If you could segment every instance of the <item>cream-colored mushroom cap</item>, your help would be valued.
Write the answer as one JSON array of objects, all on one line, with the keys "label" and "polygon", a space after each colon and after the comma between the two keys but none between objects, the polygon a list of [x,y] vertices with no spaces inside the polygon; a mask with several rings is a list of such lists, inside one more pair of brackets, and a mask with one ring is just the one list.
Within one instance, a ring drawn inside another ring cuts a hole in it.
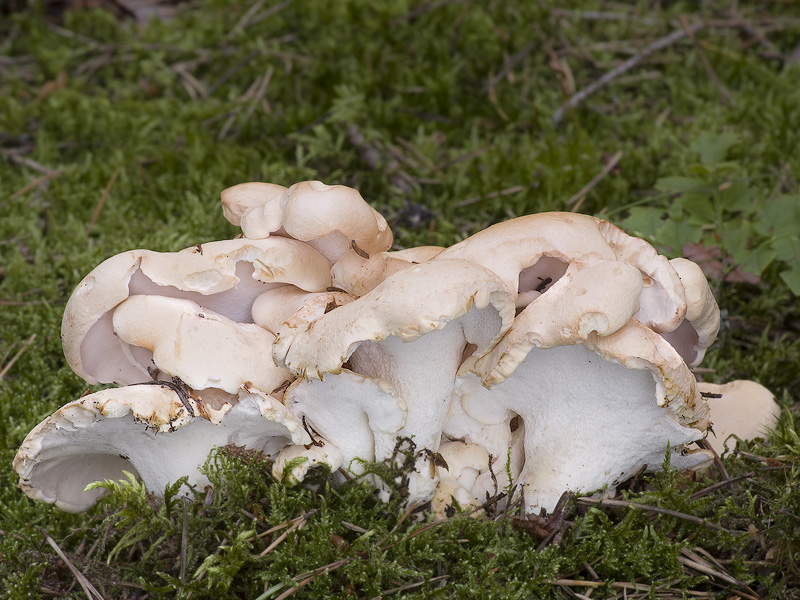
[{"label": "cream-colored mushroom cap", "polygon": [[268,289],[289,283],[308,291],[323,291],[330,286],[330,263],[321,255],[303,243],[283,238],[272,238],[267,240],[248,240],[244,239],[206,243],[174,253],[161,253],[144,250],[134,250],[117,255],[103,262],[85,277],[74,291],[66,306],[62,326],[62,341],[66,358],[73,371],[90,383],[104,382],[133,383],[143,381],[140,370],[133,369],[112,329],[112,312],[117,305],[130,296],[144,294],[186,299],[237,322],[252,323],[251,308],[256,297]]},{"label": "cream-colored mushroom cap", "polygon": [[148,491],[162,496],[167,484],[188,475],[187,486],[201,489],[210,483],[200,470],[213,447],[234,444],[272,455],[289,443],[302,444],[309,441],[300,423],[278,402],[266,395],[243,392],[220,410],[207,410],[200,394],[164,384],[160,385],[139,385],[106,390],[85,396],[64,406],[37,426],[25,439],[14,460],[14,468],[19,475],[21,488],[30,498],[53,504],[68,512],[81,512],[91,507],[106,492],[98,488],[86,491],[86,486],[96,481],[122,479],[125,470],[143,481]]},{"label": "cream-colored mushroom cap", "polygon": [[627,324],[639,308],[638,298],[642,289],[642,275],[637,269],[621,261],[600,261],[585,267],[580,261],[571,263],[562,277],[544,294],[532,301],[516,318],[510,330],[488,355],[480,358],[480,367],[491,368],[484,377],[484,384],[493,385],[509,376],[526,357],[532,347],[547,348],[582,343],[593,333],[602,336],[610,335]]},{"label": "cream-colored mushroom cap", "polygon": [[433,246],[416,247],[399,251],[377,253],[365,258],[363,253],[349,252],[344,253],[334,265],[331,270],[333,286],[344,290],[350,294],[359,297],[367,293],[388,277],[415,264],[426,262],[442,252],[444,248]]},{"label": "cream-colored mushroom cap", "polygon": [[765,437],[770,429],[774,426],[780,414],[780,408],[773,394],[765,387],[755,382],[746,380],[737,380],[723,385],[707,383],[698,383],[699,390],[705,397],[710,409],[712,428],[706,439],[717,454],[722,455],[725,451],[735,449],[736,439],[749,440],[759,437]]},{"label": "cream-colored mushroom cap", "polygon": [[274,365],[271,359],[272,346],[275,336],[258,325],[238,323],[201,307],[190,300],[148,295],[138,295],[129,298],[118,305],[112,316],[114,332],[121,342],[121,349],[126,350],[133,366],[141,369],[143,381],[155,374],[153,370],[179,378],[194,389],[218,388],[236,394],[240,388],[247,385],[268,393],[292,377],[289,372]]},{"label": "cream-colored mushroom cap", "polygon": [[253,304],[252,313],[254,323],[276,335],[282,324],[291,318],[293,323],[306,323],[316,319],[326,313],[353,300],[353,296],[340,292],[306,292],[290,285],[286,285],[269,290],[258,297]]},{"label": "cream-colored mushroom cap", "polygon": [[695,262],[682,258],[674,258],[670,262],[678,274],[685,291],[687,306],[685,319],[675,330],[663,333],[663,337],[678,351],[690,367],[697,366],[702,360],[708,347],[715,341],[720,328],[720,311],[702,269]]},{"label": "cream-colored mushroom cap", "polygon": [[[268,215],[270,209],[277,207],[273,212],[277,214],[278,226],[270,231],[275,231],[280,228],[281,209],[279,203],[272,202],[275,198],[280,198],[287,188],[275,184],[260,182],[248,182],[235,185],[222,191],[221,196],[221,202],[224,216],[232,225],[240,226],[245,213],[270,206],[266,211]],[[270,218],[264,215],[265,221]]]},{"label": "cream-colored mushroom cap", "polygon": [[430,262],[413,266],[390,277],[365,296],[323,315],[302,330],[281,327],[273,351],[276,364],[284,365],[297,375],[319,379],[326,373],[336,373],[362,343],[397,337],[401,343],[409,342],[442,328],[455,319],[470,312],[473,307],[483,313],[463,325],[477,347],[474,354],[483,355],[494,345],[510,326],[513,319],[513,307],[507,290],[493,274],[478,265],[460,260]]},{"label": "cream-colored mushroom cap", "polygon": [[601,219],[585,215],[570,213],[550,212],[519,217],[490,227],[447,249],[433,259],[458,258],[469,260],[485,266],[500,276],[514,294],[518,307],[524,307],[548,290],[565,274],[568,266],[575,261],[587,266],[602,261],[622,261],[638,269],[644,276],[642,289],[640,293],[637,319],[659,332],[670,331],[678,326],[685,314],[686,304],[679,277],[665,257],[658,255],[654,248],[644,241],[627,235],[620,229]]},{"label": "cream-colored mushroom cap", "polygon": [[241,224],[244,235],[249,238],[259,239],[273,235],[281,229],[284,234],[307,243],[328,258],[333,265],[343,254],[352,248],[355,241],[356,252],[370,255],[391,249],[393,237],[385,219],[366,202],[357,190],[341,185],[329,186],[319,181],[307,181],[294,184],[280,198],[273,198],[269,203],[251,209],[242,215]]}]

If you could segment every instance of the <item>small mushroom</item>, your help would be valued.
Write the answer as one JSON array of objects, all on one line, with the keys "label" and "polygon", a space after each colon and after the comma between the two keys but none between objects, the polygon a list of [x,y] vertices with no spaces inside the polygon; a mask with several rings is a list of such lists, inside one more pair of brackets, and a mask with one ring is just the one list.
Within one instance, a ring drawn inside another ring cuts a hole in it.
[{"label": "small mushroom", "polygon": [[353,300],[353,296],[340,292],[306,292],[290,285],[273,288],[260,295],[253,304],[252,313],[254,323],[276,335],[283,323],[294,316],[293,322],[309,322],[328,312]]},{"label": "small mushroom", "polygon": [[289,485],[294,485],[305,480],[308,473],[313,467],[324,466],[334,472],[342,466],[343,458],[338,448],[332,444],[316,445],[310,443],[303,445],[289,445],[283,448],[277,455],[273,464],[272,474],[275,479]]},{"label": "small mushroom", "polygon": [[462,507],[490,504],[497,510],[502,510],[510,499],[505,496],[506,489],[517,481],[522,470],[524,461],[524,422],[509,410],[507,419],[499,422],[488,424],[475,420],[463,411],[460,400],[457,396],[451,404],[450,413],[443,429],[443,442],[438,451],[447,466],[439,466],[440,482],[432,503],[432,510],[439,517],[449,512],[450,496],[454,497]]},{"label": "small mushroom", "polygon": [[201,394],[164,383],[153,385],[138,385],[106,390],[85,396],[66,405],[47,418],[28,434],[14,460],[14,468],[19,475],[21,488],[31,498],[53,504],[68,512],[81,512],[91,507],[106,491],[98,488],[86,491],[86,486],[95,481],[120,479],[126,470],[141,479],[150,493],[162,495],[166,485],[188,475],[187,487],[202,488],[210,483],[200,470],[213,447],[234,444],[272,455],[289,443],[302,444],[309,440],[299,422],[277,401],[263,394],[244,392],[232,397],[218,410],[207,410]]},{"label": "small mushroom", "polygon": [[431,501],[431,511],[439,518],[446,516],[452,511],[453,500],[462,508],[466,508],[480,504],[472,489],[480,474],[488,470],[490,463],[490,456],[484,447],[478,444],[470,444],[458,441],[442,443],[439,449],[440,463],[438,467],[439,481],[434,497]]},{"label": "small mushroom", "polygon": [[433,246],[424,246],[417,248],[411,248],[399,251],[375,253],[367,258],[356,252],[345,252],[334,265],[331,270],[333,285],[357,297],[364,295],[388,277],[415,264],[426,262],[442,252],[444,248]]},{"label": "small mushroom", "polygon": [[270,228],[269,233],[280,229],[282,213],[280,202],[274,202],[275,198],[280,198],[287,188],[275,184],[260,182],[247,182],[232,186],[222,191],[221,196],[221,201],[224,217],[232,224],[239,227],[245,214],[252,211],[261,210],[261,217],[267,227],[271,227],[274,221],[274,228]]},{"label": "small mushroom", "polygon": [[780,407],[770,391],[756,382],[744,380],[738,380],[722,385],[700,382],[698,386],[701,394],[705,397],[710,409],[710,415],[713,427],[706,439],[717,454],[721,455],[727,450],[736,448],[736,439],[747,440],[765,436],[774,425],[780,413]]}]

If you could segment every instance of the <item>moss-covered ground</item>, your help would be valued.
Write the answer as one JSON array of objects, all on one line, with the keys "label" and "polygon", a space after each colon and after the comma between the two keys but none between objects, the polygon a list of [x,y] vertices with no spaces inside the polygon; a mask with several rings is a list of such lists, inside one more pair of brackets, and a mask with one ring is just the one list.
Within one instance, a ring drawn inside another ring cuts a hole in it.
[{"label": "moss-covered ground", "polygon": [[[145,21],[145,1],[21,2],[0,4],[0,596],[7,598],[507,598],[800,598],[800,303],[800,10],[794,2],[549,1],[203,0],[161,5],[161,16]],[[86,515],[69,515],[30,500],[19,491],[11,462],[24,436],[39,420],[87,389],[65,364],[58,335],[63,307],[73,288],[87,272],[111,254],[138,247],[169,251],[238,233],[222,218],[218,193],[227,186],[256,179],[288,185],[307,178],[351,185],[388,218],[399,247],[423,244],[449,245],[501,219],[547,210],[573,210],[603,216],[656,243],[665,253],[702,259],[724,316],[721,334],[697,376],[709,381],[754,378],[774,391],[784,410],[776,431],[725,456],[722,468],[695,480],[672,472],[631,482],[618,498],[651,508],[599,507],[572,500],[558,519],[534,528],[515,513],[434,523],[404,513],[401,497],[384,504],[361,486],[290,488],[273,483],[259,458],[221,452],[210,465],[214,496],[153,502],[137,485],[122,486]]]}]

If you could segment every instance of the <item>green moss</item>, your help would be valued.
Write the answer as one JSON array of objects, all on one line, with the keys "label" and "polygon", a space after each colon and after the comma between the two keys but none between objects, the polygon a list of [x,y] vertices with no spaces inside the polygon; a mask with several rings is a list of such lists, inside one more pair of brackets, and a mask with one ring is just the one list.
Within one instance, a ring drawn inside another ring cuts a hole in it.
[{"label": "green moss", "polygon": [[[729,22],[697,32],[698,47],[685,38],[586,99],[555,128],[550,118],[566,97],[552,56],[564,61],[578,91],[678,25],[678,18],[726,20],[728,3],[582,3],[582,10],[621,14],[624,18],[590,19],[555,2],[440,3],[368,1],[266,3],[238,28],[253,2],[204,0],[142,27],[100,9],[59,13],[55,3],[42,2],[0,20],[3,69],[0,98],[0,366],[25,349],[0,382],[0,576],[6,598],[84,597],[43,537],[44,528],[106,597],[219,598],[274,598],[301,583],[304,572],[346,560],[292,593],[292,598],[349,597],[565,598],[569,594],[554,580],[602,578],[592,598],[617,595],[623,582],[733,595],[742,590],[684,568],[680,550],[700,546],[719,559],[729,572],[764,597],[791,598],[800,584],[797,397],[800,392],[797,285],[800,262],[797,251],[800,106],[797,63],[772,57],[774,49],[788,57],[800,42],[800,29],[783,3],[738,3],[743,18],[766,33],[773,50]],[[114,253],[138,247],[167,251],[236,234],[219,211],[219,192],[234,183],[258,179],[283,184],[314,178],[355,186],[391,223],[399,246],[451,244],[501,219],[544,210],[570,210],[567,202],[619,150],[624,154],[615,168],[586,194],[579,211],[607,216],[677,253],[688,240],[719,247],[731,267],[738,263],[761,275],[758,285],[712,280],[724,313],[721,336],[704,363],[707,380],[755,379],[774,390],[785,410],[772,438],[739,446],[765,463],[734,453],[724,459],[729,475],[755,475],[698,500],[689,495],[714,480],[688,481],[670,472],[650,479],[647,492],[627,499],[706,518],[735,532],[724,536],[682,519],[635,510],[579,509],[561,544],[536,550],[541,542],[514,528],[513,519],[460,518],[422,530],[426,523],[404,520],[399,497],[385,504],[359,484],[330,489],[323,475],[314,490],[273,484],[263,463],[218,455],[209,467],[215,493],[186,502],[176,496],[158,504],[133,485],[115,488],[103,506],[77,517],[31,502],[17,489],[10,462],[26,433],[43,417],[87,389],[65,364],[59,341],[61,311],[74,286],[96,265]],[[267,539],[253,536],[315,509],[307,523],[262,558]],[[700,48],[732,99],[725,103],[699,55]],[[672,192],[677,177],[701,180],[701,189]],[[180,577],[184,511],[189,534],[183,582]],[[262,100],[246,95],[269,75]]]}]

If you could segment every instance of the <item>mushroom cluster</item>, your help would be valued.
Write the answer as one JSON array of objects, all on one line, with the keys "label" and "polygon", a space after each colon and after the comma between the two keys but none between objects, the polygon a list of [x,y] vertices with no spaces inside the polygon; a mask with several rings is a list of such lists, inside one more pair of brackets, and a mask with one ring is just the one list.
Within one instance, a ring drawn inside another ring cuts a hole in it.
[{"label": "mushroom cluster", "polygon": [[[454,504],[479,506],[517,486],[528,512],[552,511],[564,490],[587,493],[617,484],[643,470],[658,470],[669,450],[673,467],[698,470],[713,461],[713,451],[689,445],[705,437],[712,419],[705,396],[727,395],[726,387],[702,388],[691,373],[717,335],[720,313],[700,267],[685,259],[668,260],[647,243],[596,217],[567,213],[544,213],[517,218],[486,229],[449,248],[423,247],[392,251],[393,235],[385,220],[353,189],[309,180],[287,188],[267,183],[244,183],[222,191],[222,212],[243,234],[232,240],[203,243],[172,254],[137,249],[109,258],[89,273],[72,294],[63,315],[62,340],[69,366],[90,384],[111,383],[123,386],[90,394],[67,404],[37,426],[24,441],[13,463],[25,494],[72,512],[87,510],[104,491],[85,487],[95,481],[134,473],[154,494],[163,494],[165,484],[186,475],[189,489],[210,484],[200,470],[213,448],[233,443],[273,457],[275,475],[300,482],[315,464],[363,475],[365,461],[406,461],[408,503],[430,501],[433,513],[447,515]],[[765,392],[766,426],[778,408],[769,392]],[[385,493],[379,478],[364,475]]]}]

